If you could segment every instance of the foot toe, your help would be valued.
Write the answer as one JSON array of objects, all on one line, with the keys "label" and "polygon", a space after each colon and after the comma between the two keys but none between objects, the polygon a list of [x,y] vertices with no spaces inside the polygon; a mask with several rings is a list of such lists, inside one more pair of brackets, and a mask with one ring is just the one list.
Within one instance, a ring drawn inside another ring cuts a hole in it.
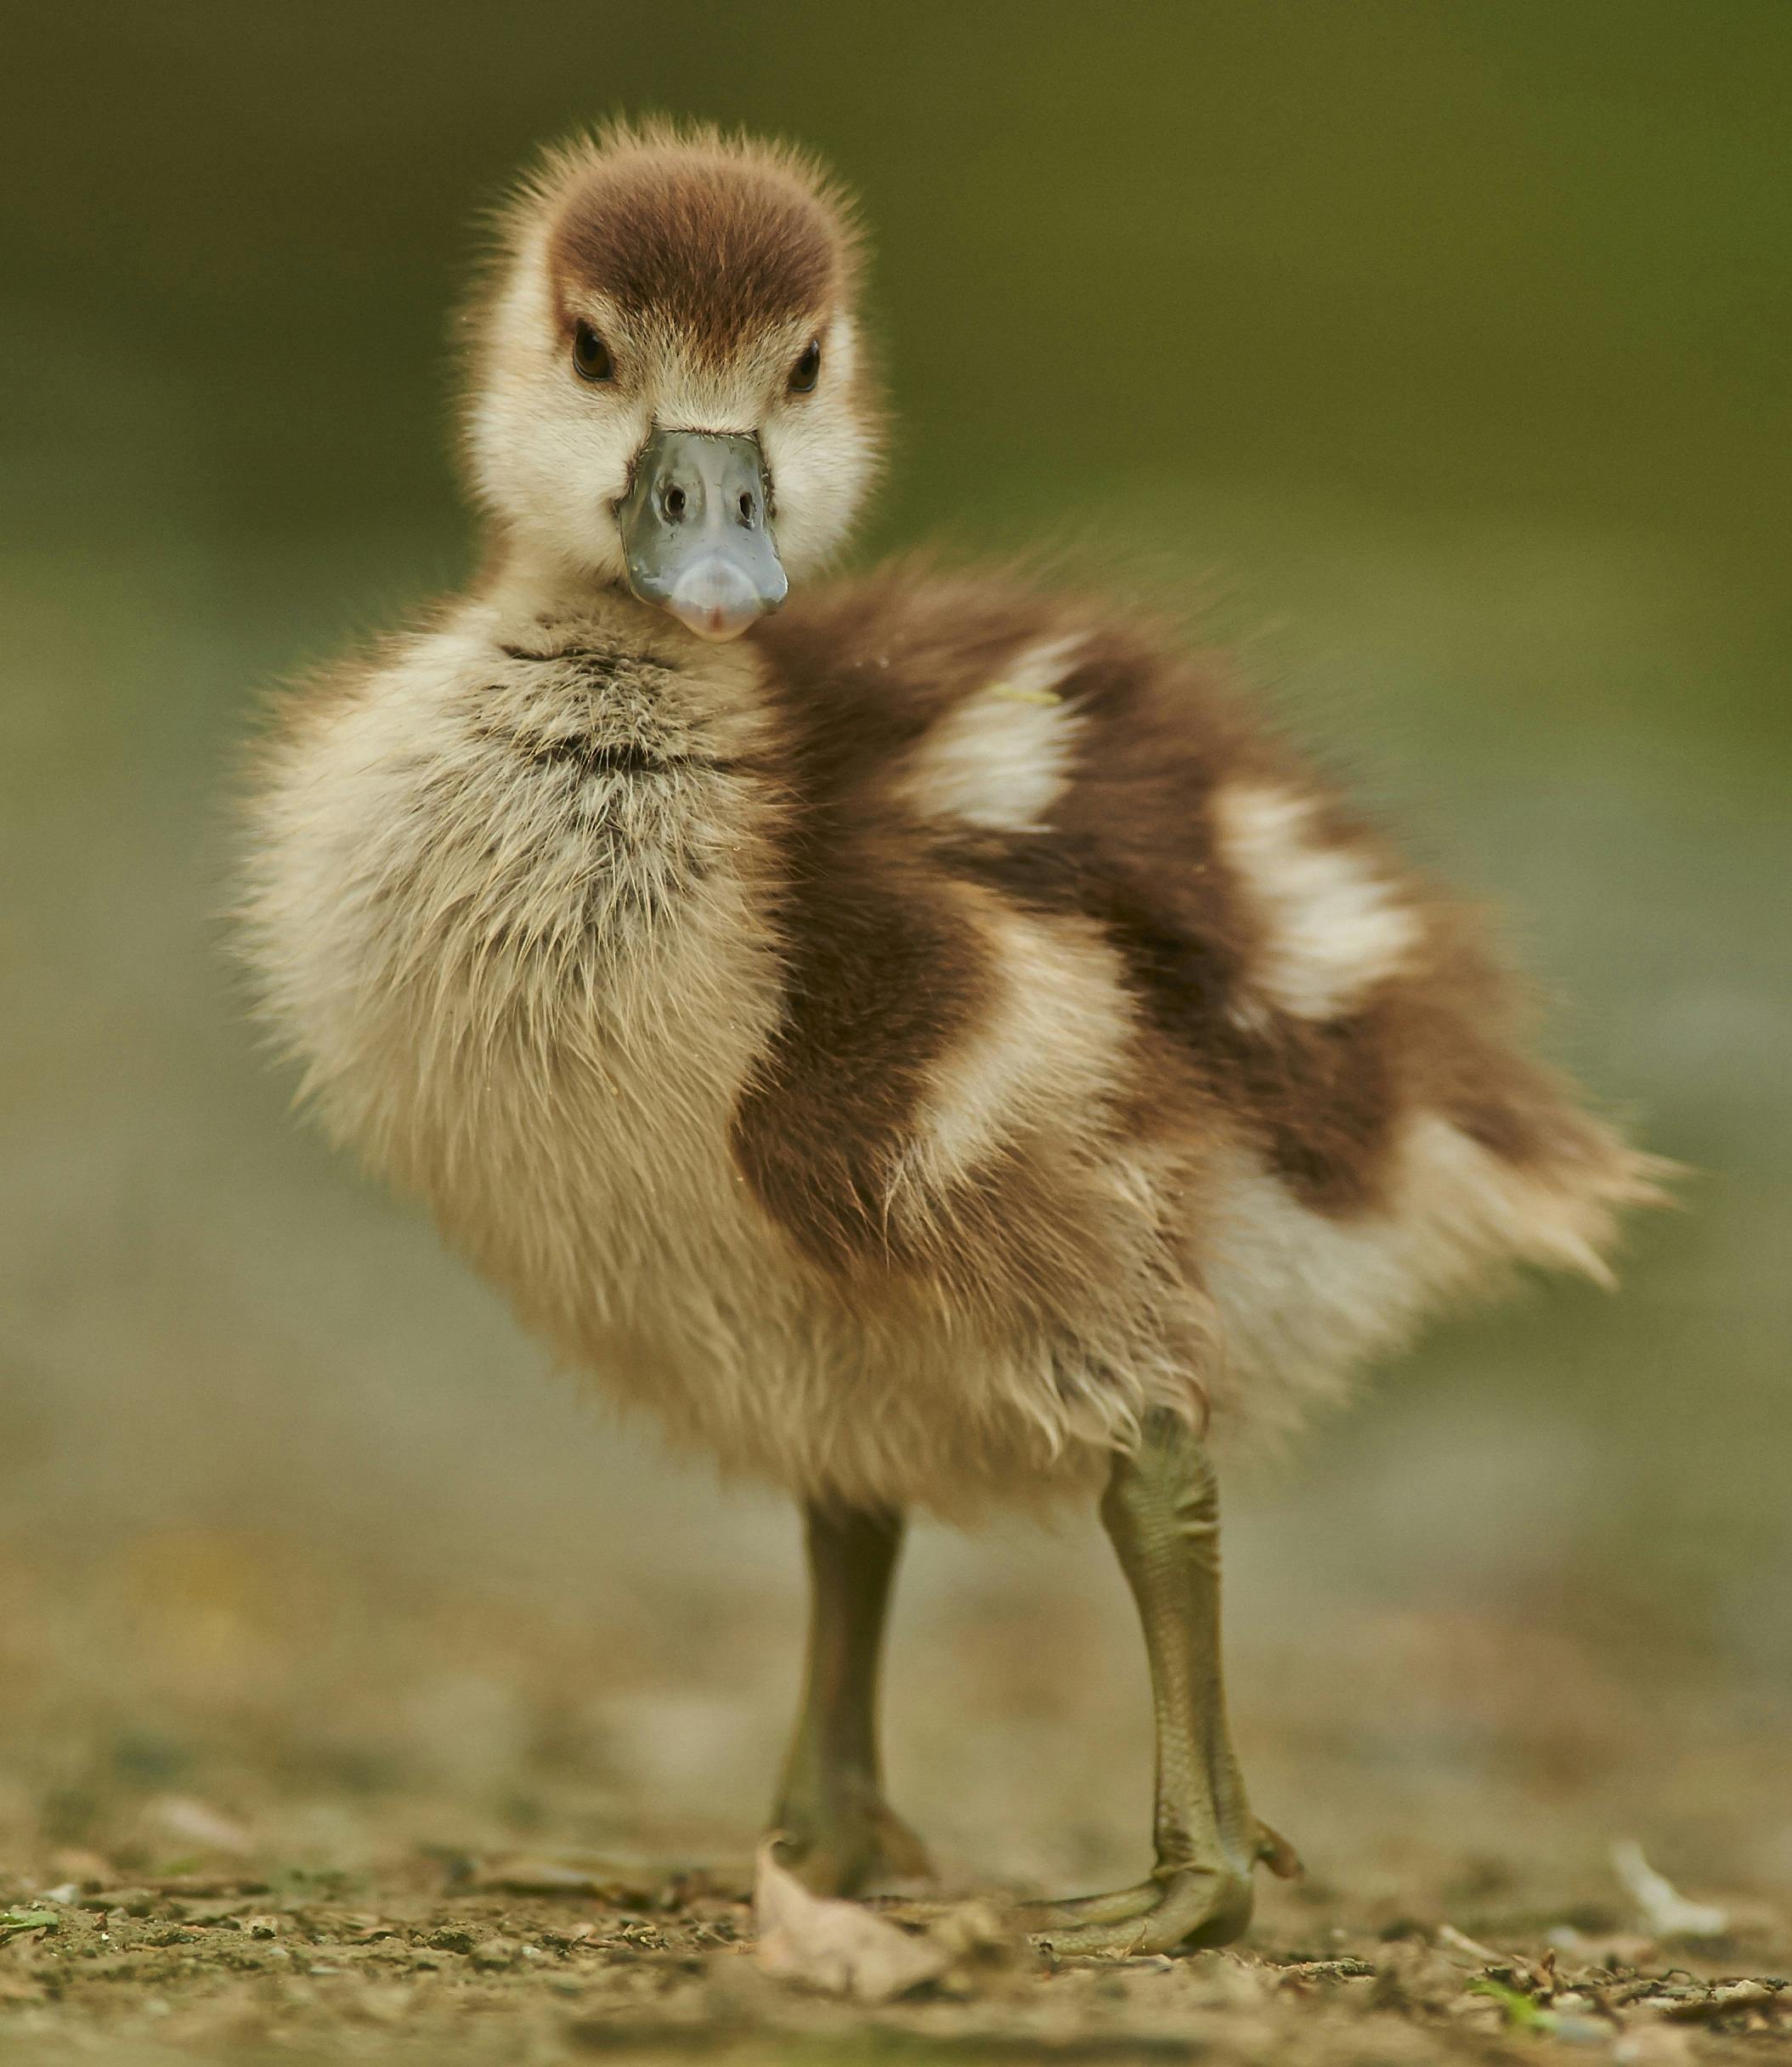
[{"label": "foot toe", "polygon": [[1190,1868],[1111,1894],[1037,1906],[1023,1914],[1023,1926],[1060,1953],[1150,1954],[1209,1948],[1234,1941],[1249,1925],[1253,1904],[1250,1877],[1226,1866]]}]

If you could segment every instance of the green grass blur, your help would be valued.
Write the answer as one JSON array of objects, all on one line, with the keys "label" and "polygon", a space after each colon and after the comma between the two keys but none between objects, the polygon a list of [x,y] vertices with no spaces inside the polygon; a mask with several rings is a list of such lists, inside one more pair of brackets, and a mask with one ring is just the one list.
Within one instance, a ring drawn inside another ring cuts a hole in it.
[{"label": "green grass blur", "polygon": [[[1792,1673],[1792,1288],[1788,492],[1792,12],[1778,0],[1325,3],[867,5],[314,0],[302,8],[83,0],[11,23],[0,105],[0,1548],[102,1577],[142,1543],[243,1531],[386,1576],[658,1635],[668,1659],[749,1593],[794,1614],[794,1557],[775,1505],[715,1494],[573,1396],[425,1227],[295,1130],[252,1045],[219,948],[229,762],[262,685],[400,614],[470,564],[449,456],[448,326],[486,206],[534,146],[603,111],[659,109],[794,133],[822,150],[863,196],[899,436],[866,555],[934,537],[975,555],[1040,543],[1237,643],[1266,694],[1470,890],[1507,904],[1528,962],[1562,996],[1557,1050],[1659,1150],[1698,1166],[1684,1211],[1639,1229],[1624,1295],[1552,1288],[1494,1318],[1453,1323],[1236,1505],[1240,1643],[1342,1611],[1486,1612],[1745,1685]],[[1073,1559],[1001,1542],[986,1553],[923,1543],[919,1589],[937,1628],[956,1588],[1037,1616]]]}]

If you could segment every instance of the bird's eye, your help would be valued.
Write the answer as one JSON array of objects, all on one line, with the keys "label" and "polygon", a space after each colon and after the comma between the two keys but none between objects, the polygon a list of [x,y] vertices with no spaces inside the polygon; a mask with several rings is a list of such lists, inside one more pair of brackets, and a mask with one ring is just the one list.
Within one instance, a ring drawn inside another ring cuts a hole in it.
[{"label": "bird's eye", "polygon": [[796,360],[789,377],[789,388],[791,393],[807,393],[812,391],[817,384],[821,360],[821,347],[818,340],[811,340]]},{"label": "bird's eye", "polygon": [[613,365],[608,348],[597,331],[589,323],[580,320],[575,324],[573,350],[575,369],[582,379],[595,382],[608,382],[613,378]]}]

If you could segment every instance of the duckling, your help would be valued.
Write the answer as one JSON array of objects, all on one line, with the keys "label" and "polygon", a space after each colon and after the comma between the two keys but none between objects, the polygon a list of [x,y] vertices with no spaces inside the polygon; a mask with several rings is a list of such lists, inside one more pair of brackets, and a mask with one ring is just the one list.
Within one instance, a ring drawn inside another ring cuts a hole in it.
[{"label": "duckling", "polygon": [[998,1504],[1096,1499],[1143,1624],[1156,1725],[1155,1865],[1135,1888],[1034,1906],[1026,1921],[1066,1950],[1215,1945],[1246,1927],[1255,1865],[1293,1858],[1252,1810],[1228,1730],[1221,1677],[1216,1443],[1293,1425],[1435,1307],[1527,1262],[1603,1276],[1619,1209],[1654,1196],[1654,1169],[1528,1055],[1508,981],[1463,912],[1427,885],[1213,674],[1127,614],[1013,582],[908,564],[818,586],[876,475],[883,416],[857,311],[860,245],[851,208],[808,157],[784,146],[666,127],[610,129],[547,156],[505,215],[497,263],[472,314],[464,456],[489,546],[478,578],[415,628],[288,694],[260,745],[252,788],[242,937],[263,1003],[330,1133],[410,1195],[560,1357],[726,1466],[784,1487],[803,1505],[811,1594],[806,1689],[772,1821],[811,1886],[841,1893],[927,1870],[923,1846],[885,1799],[875,1709],[885,1613],[910,1509],[965,1522]]}]

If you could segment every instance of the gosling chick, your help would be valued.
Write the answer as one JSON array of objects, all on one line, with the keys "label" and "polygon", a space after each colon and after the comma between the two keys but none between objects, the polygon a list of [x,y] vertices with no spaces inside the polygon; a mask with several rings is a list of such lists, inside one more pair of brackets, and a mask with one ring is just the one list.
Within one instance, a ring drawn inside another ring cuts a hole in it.
[{"label": "gosling chick", "polygon": [[1526,1261],[1601,1275],[1617,1209],[1651,1195],[1651,1169],[1527,1055],[1505,979],[1469,924],[1205,670],[1123,614],[976,575],[906,566],[816,587],[874,479],[882,418],[856,313],[858,239],[839,193],[800,154],[703,131],[619,128],[548,156],[517,197],[472,324],[464,451],[489,546],[478,580],[415,629],[290,694],[260,749],[243,933],[265,1004],[331,1133],[410,1194],[561,1356],[734,1469],[786,1487],[805,1507],[812,1594],[806,1690],[773,1818],[811,1885],[840,1891],[925,1869],[923,1849],[885,1802],[874,1717],[877,1659],[907,1509],[967,1520],[995,1504],[1096,1495],[1144,1623],[1157,1733],[1154,1868],[1134,1889],[1038,1907],[1031,1921],[1066,1949],[1218,1945],[1246,1926],[1254,1864],[1291,1857],[1249,1809],[1223,1705],[1213,1441],[1296,1422],[1438,1304]]}]

